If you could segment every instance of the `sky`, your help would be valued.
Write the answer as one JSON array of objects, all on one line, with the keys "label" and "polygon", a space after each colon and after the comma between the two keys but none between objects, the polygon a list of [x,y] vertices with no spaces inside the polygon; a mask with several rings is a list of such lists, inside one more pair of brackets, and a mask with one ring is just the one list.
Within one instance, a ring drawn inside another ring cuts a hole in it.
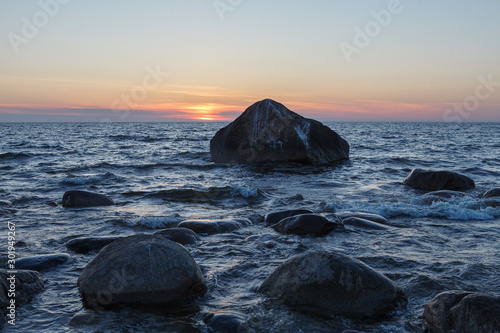
[{"label": "sky", "polygon": [[0,0],[0,122],[25,121],[231,121],[257,100],[271,98],[304,116],[324,121],[500,121],[500,0],[461,1],[457,0],[391,0],[387,1],[347,0],[93,0]]}]

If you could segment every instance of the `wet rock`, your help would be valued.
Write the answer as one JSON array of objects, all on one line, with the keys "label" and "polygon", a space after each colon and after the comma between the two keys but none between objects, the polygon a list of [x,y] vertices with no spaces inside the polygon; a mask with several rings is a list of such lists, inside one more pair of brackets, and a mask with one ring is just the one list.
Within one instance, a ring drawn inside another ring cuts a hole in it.
[{"label": "wet rock", "polygon": [[341,315],[353,318],[375,318],[383,316],[407,305],[407,299],[402,289],[387,277],[377,272],[370,267],[358,260],[337,252],[318,251],[301,254],[287,261],[276,269],[257,290],[293,308],[303,311],[321,315]]},{"label": "wet rock", "polygon": [[364,219],[370,221],[376,222],[376,223],[388,225],[388,220],[382,216],[376,214],[360,212],[355,212],[347,211],[345,212],[340,212],[335,214],[342,219],[342,220],[348,218],[352,217]]},{"label": "wet rock", "polygon": [[222,333],[241,333],[245,322],[245,318],[243,314],[229,313],[217,313],[210,317],[207,321],[207,325],[211,332]]},{"label": "wet rock", "polygon": [[45,205],[53,207],[57,207],[58,205],[56,202],[52,201],[49,201],[45,202]]},{"label": "wet rock", "polygon": [[115,241],[124,237],[125,236],[104,236],[102,237],[88,237],[76,238],[71,240],[66,243],[66,247],[70,250],[82,254],[86,254],[92,252],[97,252],[107,245]]},{"label": "wet rock", "polygon": [[215,234],[229,232],[236,230],[243,227],[252,225],[252,223],[249,219],[243,218],[234,218],[236,219],[214,220],[189,220],[181,222],[177,227],[190,229],[196,233],[205,234]]},{"label": "wet rock", "polygon": [[267,161],[286,161],[310,164],[325,164],[349,158],[349,144],[335,132],[328,127],[315,120],[305,118],[291,111],[281,104],[268,98],[252,105],[232,123],[218,131],[210,142],[210,149],[212,160],[217,163],[236,163],[240,164],[255,163]]},{"label": "wet rock", "polygon": [[475,188],[475,184],[473,180],[459,173],[447,171],[431,171],[419,169],[414,169],[403,182],[413,188],[418,189],[431,191],[448,190],[456,191],[473,189]]},{"label": "wet rock", "polygon": [[[35,294],[42,292],[44,289],[44,284],[39,273],[35,271],[17,269],[15,275],[15,295],[16,307],[22,304],[29,302]],[[5,310],[10,303],[10,299],[8,296],[8,292],[10,289],[10,280],[7,279],[13,275],[4,269],[0,269],[0,307]]]},{"label": "wet rock", "polygon": [[136,235],[120,239],[106,246],[85,268],[78,279],[78,287],[86,306],[97,309],[115,304],[126,304],[132,306],[163,306],[173,309],[179,308],[188,309],[197,297],[205,293],[207,289],[206,284],[199,267],[187,250],[182,246],[159,235]]},{"label": "wet rock", "polygon": [[381,224],[368,220],[361,218],[354,217],[351,217],[342,219],[343,225],[348,225],[366,229],[381,230],[386,230],[390,229],[390,227],[386,225]]},{"label": "wet rock", "polygon": [[39,272],[53,268],[65,263],[71,258],[69,254],[63,253],[58,253],[56,254],[52,254],[27,257],[16,259],[16,269],[22,269],[38,271]]},{"label": "wet rock", "polygon": [[271,240],[267,241],[266,241],[262,243],[263,246],[269,249],[271,249],[277,246],[279,244],[275,241]]},{"label": "wet rock", "polygon": [[97,325],[104,321],[106,317],[102,314],[94,312],[81,312],[73,315],[68,324],[69,326],[74,327],[80,327],[93,325]]},{"label": "wet rock", "polygon": [[7,200],[0,199],[0,207],[8,207],[12,206],[12,202],[11,202]]},{"label": "wet rock", "polygon": [[114,205],[115,204],[113,200],[106,196],[101,194],[84,191],[76,190],[72,190],[64,193],[63,197],[62,202],[63,207],[72,208],[78,208],[89,207]]},{"label": "wet rock", "polygon": [[281,233],[288,234],[321,236],[329,233],[337,228],[342,228],[343,226],[341,219],[337,217],[337,220],[331,221],[321,215],[309,214],[302,214],[283,219],[279,222],[271,226],[272,228]]},{"label": "wet rock", "polygon": [[154,233],[154,234],[159,235],[177,243],[184,245],[191,244],[195,244],[201,240],[199,236],[195,232],[190,229],[186,228],[182,228],[176,227],[178,228],[173,228],[161,230]]},{"label": "wet rock", "polygon": [[266,215],[264,219],[264,221],[268,224],[275,224],[282,220],[282,219],[293,216],[303,214],[313,214],[313,212],[309,210],[303,209],[298,209],[296,210],[291,210],[276,212],[271,213]]},{"label": "wet rock", "polygon": [[470,196],[466,193],[462,192],[445,190],[440,190],[442,191],[435,191],[424,194],[421,198],[423,202],[427,204],[431,204],[435,202],[446,201],[449,199],[459,197],[465,197]]},{"label": "wet rock", "polygon": [[458,291],[448,291],[440,294],[433,298],[424,311],[423,317],[431,333],[459,332],[500,332],[500,296],[496,296],[477,293]]},{"label": "wet rock", "polygon": [[484,193],[483,196],[484,198],[499,197],[500,197],[500,188],[493,188]]}]

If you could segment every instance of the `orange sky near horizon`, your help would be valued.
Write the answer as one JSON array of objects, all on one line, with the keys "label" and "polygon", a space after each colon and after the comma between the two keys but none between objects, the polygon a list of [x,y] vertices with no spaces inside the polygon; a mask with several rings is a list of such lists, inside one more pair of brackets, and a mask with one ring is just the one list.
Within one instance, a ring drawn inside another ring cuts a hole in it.
[{"label": "orange sky near horizon", "polygon": [[[180,1],[164,2],[153,0],[137,3],[128,1],[121,6],[90,0],[65,4],[33,33],[23,25],[44,10],[36,1],[11,2],[0,16],[0,70],[0,121],[231,121],[253,103],[266,98],[274,99],[301,115],[324,121],[500,121],[500,49],[498,13],[500,2],[485,0],[482,6],[474,4],[460,4],[447,0],[438,3],[426,0],[420,2],[400,1],[396,11],[391,12],[390,0],[335,2],[321,0],[316,3],[277,0],[271,3],[261,0],[245,2],[222,14],[213,8],[210,1],[195,0],[191,3]],[[355,52],[346,55],[345,44],[356,48]],[[14,44],[12,37],[24,39],[22,43]],[[387,22],[380,21],[385,14]]]}]

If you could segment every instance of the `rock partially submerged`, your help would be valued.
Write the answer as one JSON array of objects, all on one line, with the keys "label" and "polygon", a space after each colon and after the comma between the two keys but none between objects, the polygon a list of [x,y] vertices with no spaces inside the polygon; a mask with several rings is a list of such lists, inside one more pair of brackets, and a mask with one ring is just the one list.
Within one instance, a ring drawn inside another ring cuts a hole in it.
[{"label": "rock partially submerged", "polygon": [[178,226],[180,228],[186,228],[200,234],[215,234],[229,232],[233,231],[246,226],[252,225],[252,223],[249,219],[245,218],[233,218],[235,219],[213,220],[206,219],[194,220],[189,220],[181,222]]},{"label": "rock partially submerged", "polygon": [[103,236],[101,237],[88,237],[76,238],[71,240],[66,243],[66,247],[70,250],[82,254],[86,254],[92,252],[97,252],[107,245],[115,241],[124,237],[125,236]]},{"label": "rock partially submerged", "polygon": [[325,164],[349,158],[349,143],[328,127],[315,120],[305,118],[291,111],[281,104],[270,99],[266,99],[252,105],[232,123],[218,131],[210,142],[210,150],[213,162],[224,163],[242,164],[272,161],[287,161],[308,164]]},{"label": "rock partially submerged", "polygon": [[108,206],[116,204],[107,196],[100,194],[86,191],[76,190],[72,190],[64,193],[63,197],[62,202],[63,207],[70,208],[79,208],[101,206]]},{"label": "rock partially submerged", "polygon": [[305,209],[298,209],[294,210],[291,210],[275,212],[267,214],[264,219],[264,222],[268,224],[275,224],[282,220],[282,219],[293,216],[303,214],[313,214],[313,212],[309,210]]},{"label": "rock partially submerged", "polygon": [[39,272],[53,268],[65,263],[71,258],[69,254],[63,253],[57,253],[55,254],[41,255],[21,258],[16,260],[16,269],[23,269],[37,271]]},{"label": "rock partially submerged", "polygon": [[7,293],[10,289],[12,275],[15,275],[15,301],[16,306],[29,302],[35,294],[39,293],[44,290],[44,284],[39,272],[28,270],[16,270],[16,274],[12,274],[4,269],[0,269],[0,306],[5,310],[10,303],[10,298]]},{"label": "rock partially submerged", "polygon": [[423,317],[427,324],[430,332],[435,333],[460,332],[470,332],[479,333],[500,332],[500,296],[496,296],[462,291],[448,291],[440,294],[433,298],[424,311]]},{"label": "rock partially submerged", "polygon": [[276,269],[264,282],[259,288],[258,291],[266,294],[272,298],[299,310],[321,315],[341,315],[354,318],[375,318],[384,316],[407,305],[407,299],[402,289],[385,276],[358,260],[337,252],[318,251],[302,254],[290,259]]},{"label": "rock partially submerged", "polygon": [[350,217],[342,219],[343,224],[362,228],[366,229],[381,230],[386,230],[390,229],[390,227],[382,224],[365,219],[356,217]]},{"label": "rock partially submerged", "polygon": [[423,202],[427,204],[431,204],[435,202],[439,202],[448,201],[449,199],[456,198],[461,198],[469,196],[467,193],[456,191],[445,190],[441,190],[439,191],[435,191],[424,194],[421,198]]},{"label": "rock partially submerged", "polygon": [[337,217],[336,220],[332,221],[321,215],[311,214],[302,214],[285,218],[270,227],[281,233],[288,234],[321,236],[325,235],[338,228],[342,228],[343,226],[341,219]]},{"label": "rock partially submerged", "polygon": [[211,332],[224,333],[238,333],[242,332],[245,321],[245,317],[243,314],[234,312],[221,312],[219,313],[212,314],[205,319],[207,325],[211,330]]},{"label": "rock partially submerged", "polygon": [[177,243],[184,245],[191,244],[195,244],[201,240],[199,236],[192,230],[187,228],[178,227],[176,228],[171,228],[158,231],[153,234],[159,235]]},{"label": "rock partially submerged", "polygon": [[445,171],[433,171],[418,169],[414,169],[403,182],[405,183],[413,188],[418,189],[432,191],[446,190],[457,191],[473,189],[475,188],[475,184],[473,180],[466,176],[455,172]]},{"label": "rock partially submerged", "polygon": [[500,188],[492,188],[483,194],[483,198],[489,198],[496,197],[500,197]]},{"label": "rock partially submerged", "polygon": [[199,267],[187,250],[182,246],[159,235],[136,235],[117,240],[104,248],[99,253],[85,268],[78,279],[78,287],[83,299],[87,306],[97,309],[114,304],[125,304],[133,306],[148,306],[183,307],[205,293],[207,289],[203,276]]},{"label": "rock partially submerged", "polygon": [[386,225],[388,224],[388,220],[382,216],[377,214],[361,212],[344,211],[346,212],[340,212],[335,214],[343,220],[347,218],[352,218],[350,217],[358,218]]}]

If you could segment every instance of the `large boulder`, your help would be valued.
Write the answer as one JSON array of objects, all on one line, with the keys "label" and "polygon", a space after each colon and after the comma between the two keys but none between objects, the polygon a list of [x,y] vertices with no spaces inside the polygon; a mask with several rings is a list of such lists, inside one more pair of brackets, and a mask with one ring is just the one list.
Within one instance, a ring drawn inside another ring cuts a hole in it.
[{"label": "large boulder", "polygon": [[205,234],[214,234],[230,232],[246,226],[252,225],[252,223],[249,219],[245,218],[232,218],[234,219],[212,220],[208,219],[192,220],[187,220],[182,222],[177,226],[180,228],[186,228],[191,230],[196,233]]},{"label": "large boulder", "polygon": [[232,123],[218,131],[210,142],[210,150],[213,162],[224,163],[241,164],[271,161],[287,161],[308,164],[325,164],[349,158],[349,143],[328,127],[315,120],[305,118],[296,113],[291,111],[281,104],[270,99],[266,99],[252,105]]},{"label": "large boulder", "polygon": [[432,191],[447,190],[456,191],[474,189],[475,185],[474,181],[466,176],[455,172],[445,171],[433,171],[418,169],[414,169],[404,180],[404,182],[411,187],[417,189]]},{"label": "large boulder", "polygon": [[[0,269],[0,307],[5,310],[10,304],[13,298],[9,297],[10,289],[15,290],[15,303],[16,307],[30,301],[34,295],[44,290],[44,283],[39,273],[34,271],[26,270],[16,270],[15,273],[4,269]],[[15,286],[13,283],[11,288],[12,276],[15,276]]]},{"label": "large boulder", "polygon": [[465,333],[470,332],[479,333],[500,332],[500,296],[487,295],[483,294],[460,291],[448,291],[440,294],[433,298],[427,306],[424,311],[423,317],[431,333],[463,332]]},{"label": "large boulder", "polygon": [[92,252],[97,252],[107,245],[115,241],[124,237],[125,236],[101,236],[99,237],[86,237],[76,238],[71,240],[66,243],[66,247],[71,250],[77,253],[86,254]]},{"label": "large boulder", "polygon": [[99,253],[85,268],[78,279],[78,287],[84,301],[89,306],[96,309],[115,304],[126,304],[136,306],[178,306],[185,305],[196,299],[196,297],[205,293],[207,289],[201,270],[190,254],[183,246],[158,235],[136,235],[120,239],[104,247]]},{"label": "large boulder", "polygon": [[402,289],[387,277],[377,272],[370,267],[358,260],[337,252],[320,251],[301,254],[287,261],[276,269],[257,290],[289,306],[303,311],[321,315],[341,315],[353,318],[375,318],[383,316],[406,305],[407,299]]},{"label": "large boulder", "polygon": [[62,202],[63,207],[72,208],[92,207],[99,206],[107,206],[115,204],[113,200],[106,196],[101,194],[85,191],[77,190],[72,190],[64,193],[63,197]]},{"label": "large boulder", "polygon": [[336,217],[335,221],[331,221],[321,215],[311,214],[300,214],[283,219],[279,222],[271,226],[272,228],[281,233],[288,234],[321,236],[325,235],[337,228],[342,228],[343,224],[340,218]]}]

